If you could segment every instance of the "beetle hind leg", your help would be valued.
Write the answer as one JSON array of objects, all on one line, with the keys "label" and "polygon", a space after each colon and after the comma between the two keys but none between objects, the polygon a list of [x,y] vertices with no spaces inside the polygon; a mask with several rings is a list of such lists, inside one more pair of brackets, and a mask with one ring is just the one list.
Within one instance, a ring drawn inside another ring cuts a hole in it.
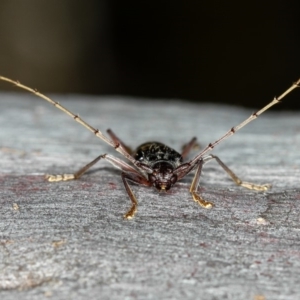
[{"label": "beetle hind leg", "polygon": [[182,150],[181,155],[184,160],[189,154],[192,150],[196,149],[200,149],[200,146],[198,142],[197,144],[197,140],[195,137],[193,138],[186,144],[182,146]]}]

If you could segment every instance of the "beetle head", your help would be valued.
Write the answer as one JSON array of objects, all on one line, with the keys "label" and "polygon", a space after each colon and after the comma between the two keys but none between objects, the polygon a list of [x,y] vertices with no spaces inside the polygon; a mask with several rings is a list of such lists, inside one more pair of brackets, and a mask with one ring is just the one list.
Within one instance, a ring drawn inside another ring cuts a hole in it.
[{"label": "beetle head", "polygon": [[173,165],[167,162],[156,162],[152,167],[153,171],[149,176],[149,180],[153,185],[155,187],[160,191],[166,191],[168,190],[176,183],[177,179],[177,175],[173,173],[174,169]]}]

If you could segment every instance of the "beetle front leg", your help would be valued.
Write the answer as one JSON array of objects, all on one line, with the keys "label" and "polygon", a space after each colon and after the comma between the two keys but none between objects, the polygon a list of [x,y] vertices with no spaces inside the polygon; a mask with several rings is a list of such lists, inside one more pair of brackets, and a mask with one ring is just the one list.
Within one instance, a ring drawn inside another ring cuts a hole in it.
[{"label": "beetle front leg", "polygon": [[205,161],[201,160],[198,165],[190,188],[190,193],[192,194],[193,200],[203,207],[208,209],[213,207],[213,203],[207,201],[202,198],[197,192],[197,188],[199,184],[201,173],[204,162]]},{"label": "beetle front leg", "polygon": [[151,183],[143,177],[141,175],[134,173],[124,173],[123,171],[122,176],[122,178],[125,188],[132,203],[132,205],[129,211],[125,214],[124,213],[124,218],[128,219],[132,219],[137,211],[137,204],[138,204],[137,200],[130,187],[127,181],[128,180],[132,181],[138,184],[142,184],[146,186],[151,186]]},{"label": "beetle front leg", "polygon": [[192,196],[194,201],[196,202],[201,206],[205,208],[212,208],[214,204],[205,200],[197,193],[197,189],[199,184],[202,168],[204,164],[209,160],[213,158],[209,157],[208,159],[204,158],[202,158],[194,163],[188,162],[181,165],[176,169],[175,168],[174,175],[175,173],[178,177],[178,181],[179,180],[183,178],[192,171],[196,168],[196,172],[195,174],[190,188],[190,192]]}]

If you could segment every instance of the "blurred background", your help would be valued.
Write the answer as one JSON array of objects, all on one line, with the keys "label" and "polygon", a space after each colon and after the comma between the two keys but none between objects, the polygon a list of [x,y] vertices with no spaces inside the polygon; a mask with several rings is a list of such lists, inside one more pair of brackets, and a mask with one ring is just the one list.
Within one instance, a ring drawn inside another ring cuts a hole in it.
[{"label": "blurred background", "polygon": [[[167,1],[107,0],[25,0],[0,0],[0,74],[20,81],[45,93],[77,93],[107,95],[123,95],[161,99],[180,99],[213,103],[227,103],[253,107],[260,107],[282,92],[300,77],[300,18],[299,14],[300,2],[295,0],[261,1],[214,1],[180,0]],[[300,108],[300,91],[291,94],[288,100],[276,108],[292,109]],[[17,90],[9,85],[1,83],[0,90]]]}]

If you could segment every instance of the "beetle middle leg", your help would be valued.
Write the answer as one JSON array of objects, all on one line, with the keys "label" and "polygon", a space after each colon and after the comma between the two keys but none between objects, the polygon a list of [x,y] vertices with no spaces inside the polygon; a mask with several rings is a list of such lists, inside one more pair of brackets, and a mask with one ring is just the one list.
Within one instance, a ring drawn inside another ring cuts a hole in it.
[{"label": "beetle middle leg", "polygon": [[218,163],[225,171],[237,185],[253,190],[260,191],[265,191],[272,187],[271,186],[270,184],[265,184],[259,185],[249,182],[242,181],[239,177],[224,164],[218,157],[214,155],[211,155],[207,158],[215,159]]},{"label": "beetle middle leg", "polygon": [[104,159],[113,165],[117,168],[123,170],[121,171],[137,173],[138,174],[136,169],[135,169],[128,164],[122,160],[118,158],[111,155],[105,154],[101,155],[100,155],[95,159],[94,160],[83,167],[76,172],[71,174],[51,175],[46,175],[45,178],[49,181],[51,182],[66,181],[78,179],[89,169],[94,165],[101,159]]},{"label": "beetle middle leg", "polygon": [[50,182],[54,182],[65,181],[74,180],[79,178],[89,169],[94,165],[102,158],[104,158],[104,155],[100,155],[95,159],[94,160],[83,167],[76,172],[71,174],[67,174],[51,175],[48,174],[44,177]]}]

